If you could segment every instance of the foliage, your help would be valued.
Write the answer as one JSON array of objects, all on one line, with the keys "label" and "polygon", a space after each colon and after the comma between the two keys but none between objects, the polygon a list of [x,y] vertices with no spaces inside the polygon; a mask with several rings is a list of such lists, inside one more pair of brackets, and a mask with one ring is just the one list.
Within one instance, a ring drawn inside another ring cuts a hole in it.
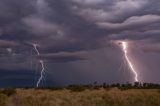
[{"label": "foliage", "polygon": [[5,106],[8,98],[7,95],[3,94],[0,94],[0,106]]},{"label": "foliage", "polygon": [[78,85],[70,85],[65,88],[73,92],[81,92],[85,90],[86,88],[84,86]]},{"label": "foliage", "polygon": [[2,91],[7,91],[4,89],[2,89],[0,95],[0,106],[159,106],[160,102],[160,89],[152,89],[150,88],[157,87],[159,86],[155,85],[157,86],[150,84],[145,84],[145,88],[142,84],[137,83],[135,84],[125,83],[127,84],[116,84],[108,85],[104,83],[101,85],[96,84],[82,85],[70,85],[66,87],[57,87],[37,88],[29,88],[25,89],[21,88],[16,89],[16,93],[9,96],[5,93],[3,92],[2,94]]},{"label": "foliage", "polygon": [[132,84],[133,83],[119,84],[120,83],[114,84],[110,84],[110,85],[105,83],[101,84],[98,84],[98,82],[94,82],[93,84],[83,85],[70,85],[63,87],[52,87],[34,88],[24,87],[26,88],[8,89],[0,89],[0,106],[159,106],[160,102],[160,85],[158,84],[148,83],[144,83],[136,82]]},{"label": "foliage", "polygon": [[0,93],[5,95],[10,96],[16,94],[16,89],[10,88],[6,88],[8,89],[4,89],[0,90]]}]

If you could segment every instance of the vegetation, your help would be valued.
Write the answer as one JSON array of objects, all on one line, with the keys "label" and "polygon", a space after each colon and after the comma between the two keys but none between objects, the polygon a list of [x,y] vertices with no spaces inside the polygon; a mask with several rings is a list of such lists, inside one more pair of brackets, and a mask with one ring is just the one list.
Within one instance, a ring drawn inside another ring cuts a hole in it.
[{"label": "vegetation", "polygon": [[160,106],[160,87],[158,84],[144,83],[139,83],[137,82],[133,84],[128,83],[124,84],[114,84],[108,85],[105,83],[99,85],[96,83],[88,85],[71,85],[64,87],[56,87],[36,88],[27,88],[7,89],[0,89],[0,106]]},{"label": "vegetation", "polygon": [[3,95],[10,96],[16,94],[16,90],[12,88],[8,88],[6,89],[2,89],[0,90],[0,94],[5,94]]}]

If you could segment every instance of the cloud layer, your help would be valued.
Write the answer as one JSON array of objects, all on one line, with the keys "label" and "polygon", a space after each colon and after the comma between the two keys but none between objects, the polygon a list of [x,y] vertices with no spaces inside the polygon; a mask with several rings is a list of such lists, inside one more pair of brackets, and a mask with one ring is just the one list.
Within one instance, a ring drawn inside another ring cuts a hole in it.
[{"label": "cloud layer", "polygon": [[[30,1],[22,0],[21,2],[17,0],[15,1],[7,0],[3,1],[1,0],[0,21],[1,21],[0,30],[0,46],[8,48],[11,47],[20,54],[27,53],[23,50],[29,51],[32,47],[32,45],[26,45],[26,42],[30,42],[39,44],[43,55],[48,54],[58,53],[65,52],[75,52],[101,48],[106,47],[110,40],[126,39],[133,40],[141,40],[148,39],[157,40],[159,32],[160,20],[160,11],[157,0],[152,1],[146,0],[85,0],[82,2],[79,0],[67,0],[69,1],[61,0],[57,1],[47,0],[36,0]],[[22,53],[18,52],[22,49]]]},{"label": "cloud layer", "polygon": [[[145,44],[141,47],[146,51],[151,51],[155,52],[160,51],[158,46],[160,38],[159,34],[160,34],[159,28],[160,28],[160,6],[159,0],[28,0],[13,0],[0,0],[0,62],[5,62],[0,67],[5,68],[7,61],[10,57],[14,58],[13,66],[17,67],[18,64],[22,64],[20,68],[25,68],[26,61],[34,60],[43,59],[47,62],[52,63],[64,63],[82,61],[89,60],[88,55],[92,50],[98,50],[102,48],[110,48],[111,41],[120,40],[128,40]],[[38,48],[41,54],[38,58],[31,43],[35,43],[39,45]],[[156,45],[156,47],[148,46],[148,44]]]}]

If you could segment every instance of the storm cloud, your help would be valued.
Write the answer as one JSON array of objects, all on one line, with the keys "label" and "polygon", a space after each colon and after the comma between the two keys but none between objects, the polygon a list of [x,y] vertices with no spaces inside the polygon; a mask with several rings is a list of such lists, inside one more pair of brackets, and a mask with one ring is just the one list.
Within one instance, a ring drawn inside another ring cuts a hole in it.
[{"label": "storm cloud", "polygon": [[[135,43],[141,45],[137,48],[143,50],[141,51],[148,52],[159,53],[160,49],[159,47],[160,35],[159,37],[160,31],[159,32],[160,24],[160,15],[159,0],[20,0],[22,1],[16,0],[0,0],[0,61],[1,63],[0,68],[10,70],[14,68],[20,70],[25,68],[29,70],[27,65],[31,60],[35,62],[40,59],[42,59],[51,66],[52,69],[56,69],[56,66],[51,64],[59,64],[63,63],[64,67],[68,64],[72,65],[79,64],[83,61],[86,63],[94,58],[98,57],[99,52],[105,48],[106,54],[102,55],[110,55],[116,49],[112,43],[117,40],[127,40]],[[33,48],[32,42],[33,43],[39,44],[38,48],[40,52],[40,56],[37,56]],[[11,60],[10,66],[13,68],[8,68],[8,60]],[[121,56],[121,51],[119,51],[119,56]],[[114,56],[110,56],[115,60]],[[67,70],[75,70],[69,68]],[[112,70],[112,68],[108,68],[108,70]],[[96,55],[93,53],[96,51]],[[90,53],[92,54],[90,58]],[[114,67],[111,61],[112,66]],[[78,66],[78,68],[82,65]]]}]

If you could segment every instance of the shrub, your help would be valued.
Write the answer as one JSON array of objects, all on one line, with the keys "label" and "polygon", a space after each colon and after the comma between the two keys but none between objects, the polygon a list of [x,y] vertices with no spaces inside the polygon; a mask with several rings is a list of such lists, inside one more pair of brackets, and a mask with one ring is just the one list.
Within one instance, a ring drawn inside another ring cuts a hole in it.
[{"label": "shrub", "polygon": [[63,90],[63,88],[61,87],[47,87],[46,89],[53,91],[52,90],[54,91],[59,90]]},{"label": "shrub", "polygon": [[35,105],[35,101],[33,97],[31,96],[26,96],[28,97],[24,97],[21,102],[22,105],[27,106],[31,106]]},{"label": "shrub", "polygon": [[124,87],[117,87],[122,91],[124,91],[129,89],[130,88]]},{"label": "shrub", "polygon": [[8,89],[4,89],[0,91],[0,93],[5,95],[10,96],[16,94],[16,90],[11,88],[6,88]]},{"label": "shrub", "polygon": [[71,85],[69,86],[65,89],[71,90],[73,92],[81,92],[85,90],[86,88],[82,86],[78,85]]},{"label": "shrub", "polygon": [[36,90],[51,90],[52,91],[61,90],[65,89],[62,87],[41,87],[37,88],[33,88]]},{"label": "shrub", "polygon": [[160,94],[160,88],[157,92]]},{"label": "shrub", "polygon": [[0,106],[5,106],[8,98],[7,95],[3,94],[0,94]]}]

